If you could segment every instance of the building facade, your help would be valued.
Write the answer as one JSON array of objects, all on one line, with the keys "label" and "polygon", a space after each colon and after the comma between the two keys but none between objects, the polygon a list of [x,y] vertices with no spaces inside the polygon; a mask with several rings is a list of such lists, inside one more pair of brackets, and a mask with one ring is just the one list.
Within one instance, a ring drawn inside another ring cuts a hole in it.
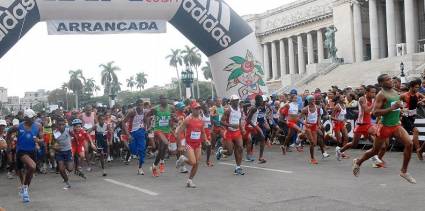
[{"label": "building facade", "polygon": [[8,99],[7,88],[1,87],[0,88],[0,102],[3,103],[7,103]]},{"label": "building facade", "polygon": [[[305,83],[309,80],[313,80],[312,75],[322,72],[329,71],[336,68],[335,61],[329,61],[329,50],[325,47],[330,38],[329,28],[333,27],[337,29],[332,40],[337,48],[337,57],[342,65],[347,65],[380,60],[399,61],[398,57],[405,57],[406,69],[413,70],[425,62],[424,50],[425,40],[425,0],[300,0],[260,14],[250,15],[244,17],[255,30],[259,47],[262,51],[264,68],[269,87],[272,91],[283,87],[294,86],[301,81]],[[398,65],[394,65],[393,71],[397,71]],[[415,57],[411,55],[419,55],[423,57]]]},{"label": "building facade", "polygon": [[31,107],[41,103],[47,106],[48,100],[48,93],[43,89],[39,89],[41,90],[25,92],[24,95],[24,97],[20,99],[20,104],[22,109],[33,108]]}]

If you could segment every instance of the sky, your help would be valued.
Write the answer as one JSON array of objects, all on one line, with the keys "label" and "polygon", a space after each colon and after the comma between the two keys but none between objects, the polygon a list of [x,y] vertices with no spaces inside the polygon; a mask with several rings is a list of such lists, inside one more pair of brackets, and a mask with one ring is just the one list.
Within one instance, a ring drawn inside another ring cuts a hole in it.
[{"label": "sky", "polygon": [[[0,86],[8,88],[8,96],[23,96],[25,91],[35,91],[39,89],[52,90],[59,87],[69,79],[69,70],[82,69],[85,77],[94,79],[100,85],[100,65],[112,61],[122,69],[118,73],[119,80],[123,84],[122,89],[127,90],[126,79],[139,72],[145,72],[148,76],[147,88],[156,85],[162,86],[171,82],[171,78],[176,76],[175,69],[169,67],[168,62],[165,57],[170,53],[170,49],[182,48],[186,45],[192,46],[191,42],[187,39],[171,25],[167,23],[167,33],[161,34],[131,34],[109,35],[47,35],[46,23],[41,22],[32,28],[4,57],[0,58]],[[261,13],[294,1],[295,0],[225,0],[239,15]]]}]

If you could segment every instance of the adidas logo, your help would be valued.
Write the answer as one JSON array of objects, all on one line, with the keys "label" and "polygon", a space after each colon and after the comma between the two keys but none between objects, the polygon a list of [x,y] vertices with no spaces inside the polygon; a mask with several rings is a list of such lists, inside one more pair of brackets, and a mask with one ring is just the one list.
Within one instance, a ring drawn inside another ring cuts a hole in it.
[{"label": "adidas logo", "polygon": [[231,44],[232,40],[228,33],[230,31],[231,13],[230,7],[222,1],[214,0],[184,0],[182,4],[183,9],[195,20],[201,25],[204,30],[211,34],[212,38],[213,38],[224,48],[228,47]]},{"label": "adidas logo", "polygon": [[29,11],[30,11],[34,8],[36,4],[34,0],[22,0],[18,1],[8,0],[1,0],[0,5],[0,41],[12,30],[19,24],[21,20],[25,19],[25,18]]}]

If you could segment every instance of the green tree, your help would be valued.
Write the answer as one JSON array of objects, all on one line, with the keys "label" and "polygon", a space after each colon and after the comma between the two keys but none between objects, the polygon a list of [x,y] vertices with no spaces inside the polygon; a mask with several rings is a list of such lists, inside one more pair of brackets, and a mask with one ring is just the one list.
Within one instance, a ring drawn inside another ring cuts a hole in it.
[{"label": "green tree", "polygon": [[121,69],[117,66],[114,66],[114,61],[111,61],[106,64],[102,64],[98,66],[101,68],[102,68],[101,73],[101,85],[105,86],[104,87],[104,95],[108,95],[108,96],[112,94],[112,86],[113,84],[117,84],[119,83],[116,71],[118,71]]},{"label": "green tree", "polygon": [[70,79],[68,83],[68,88],[73,91],[73,92],[75,96],[75,105],[78,110],[78,106],[79,108],[78,99],[79,95],[82,93],[83,87],[84,82],[85,84],[85,79],[84,77],[81,69],[77,69],[79,70],[71,70],[69,71],[70,77]]},{"label": "green tree", "polygon": [[96,85],[96,81],[92,78],[88,78],[90,79],[87,79],[84,85],[84,91],[87,95],[92,96],[94,92],[96,92],[100,90],[100,87]]},{"label": "green tree", "polygon": [[143,72],[139,73],[136,74],[137,89],[138,87],[141,92],[141,89],[145,89],[144,88],[147,83],[147,77],[148,75]]},{"label": "green tree", "polygon": [[181,66],[183,62],[183,60],[180,49],[171,49],[171,54],[166,56],[166,60],[167,58],[169,60],[169,64],[170,66],[175,68],[178,81],[179,93],[179,99],[182,99],[182,90],[178,66]]},{"label": "green tree", "polygon": [[186,45],[184,50],[182,51],[183,59],[183,60],[186,66],[187,67],[192,70],[192,68],[194,68],[196,72],[196,80],[197,94],[197,98],[200,98],[199,85],[199,78],[198,69],[202,62],[202,57],[199,51],[200,50],[195,47],[190,47]]},{"label": "green tree", "polygon": [[132,93],[133,90],[133,87],[136,86],[137,82],[135,81],[134,76],[132,76],[128,79],[126,79],[127,83],[127,87],[129,87]]},{"label": "green tree", "polygon": [[214,81],[212,73],[211,66],[209,62],[206,62],[205,67],[204,65],[201,69],[206,80],[210,80],[211,88],[211,97],[214,97]]}]

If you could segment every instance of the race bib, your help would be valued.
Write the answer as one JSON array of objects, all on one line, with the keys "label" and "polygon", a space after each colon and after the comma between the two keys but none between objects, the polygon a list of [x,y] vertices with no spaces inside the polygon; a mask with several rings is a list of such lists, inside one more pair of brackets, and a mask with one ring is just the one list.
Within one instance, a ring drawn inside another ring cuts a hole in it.
[{"label": "race bib", "polygon": [[169,150],[172,151],[176,151],[177,149],[177,144],[175,143],[170,143],[168,146]]},{"label": "race bib", "polygon": [[92,129],[93,125],[91,124],[84,124],[83,128],[87,130]]},{"label": "race bib", "polygon": [[159,126],[161,127],[165,127],[169,126],[169,120],[167,119],[160,119],[159,122]]},{"label": "race bib", "polygon": [[192,130],[190,138],[193,140],[199,140],[201,137],[201,132],[197,132],[193,131]]},{"label": "race bib", "polygon": [[239,119],[235,118],[231,118],[230,120],[230,124],[235,125],[239,124]]}]

